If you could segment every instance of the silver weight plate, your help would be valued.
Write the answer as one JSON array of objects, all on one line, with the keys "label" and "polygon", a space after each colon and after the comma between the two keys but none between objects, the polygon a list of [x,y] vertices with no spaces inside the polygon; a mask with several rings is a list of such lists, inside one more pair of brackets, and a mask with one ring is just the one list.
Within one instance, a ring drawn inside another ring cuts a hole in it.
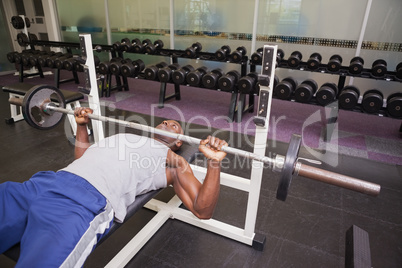
[{"label": "silver weight plate", "polygon": [[45,113],[42,107],[44,103],[49,102],[53,102],[60,107],[65,108],[65,99],[63,95],[59,89],[55,87],[47,85],[38,85],[31,88],[25,95],[23,100],[22,111],[24,118],[29,125],[36,128],[41,130],[50,129],[58,125],[62,121],[64,117],[64,113]]}]

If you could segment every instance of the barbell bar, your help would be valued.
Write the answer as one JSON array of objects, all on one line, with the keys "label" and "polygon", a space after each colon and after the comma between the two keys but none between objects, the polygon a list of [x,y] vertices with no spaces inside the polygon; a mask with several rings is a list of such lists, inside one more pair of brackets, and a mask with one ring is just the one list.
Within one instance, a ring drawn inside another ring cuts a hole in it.
[{"label": "barbell bar", "polygon": [[[380,192],[381,186],[377,184],[310,166],[300,162],[298,156],[301,143],[301,136],[297,135],[293,135],[288,148],[286,156],[276,155],[275,158],[264,156],[227,146],[223,146],[221,150],[227,153],[268,164],[275,171],[280,171],[281,175],[279,185],[277,191],[277,199],[285,201],[287,196],[293,175],[297,175],[326,183],[373,196],[377,196]],[[22,106],[22,111],[24,118],[29,125],[42,130],[53,128],[62,121],[63,117],[67,114],[74,115],[74,111],[70,109],[66,109],[64,96],[58,88],[46,85],[38,85],[33,87],[25,94],[24,98],[10,98],[8,103]],[[174,133],[149,126],[123,120],[95,114],[87,114],[90,119],[108,123],[112,123],[150,133],[166,136],[192,144],[199,145],[201,140],[187,135]]]}]

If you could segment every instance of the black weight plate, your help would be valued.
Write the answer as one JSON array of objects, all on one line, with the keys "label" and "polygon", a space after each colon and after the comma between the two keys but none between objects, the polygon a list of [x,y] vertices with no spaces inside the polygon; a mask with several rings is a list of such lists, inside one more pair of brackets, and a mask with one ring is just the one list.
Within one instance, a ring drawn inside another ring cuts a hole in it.
[{"label": "black weight plate", "polygon": [[402,97],[400,96],[395,96],[388,100],[387,105],[387,110],[389,114],[393,117],[398,118],[402,118]]},{"label": "black weight plate", "polygon": [[25,25],[24,20],[19,16],[14,16],[11,18],[11,22],[14,28],[17,29],[23,29]]},{"label": "black weight plate", "polygon": [[350,87],[345,87],[340,94],[338,100],[339,100],[339,104],[342,109],[348,110],[352,110],[357,104],[359,96],[359,94],[354,90]]},{"label": "black weight plate", "polygon": [[286,200],[290,185],[292,180],[292,176],[294,172],[295,165],[297,160],[300,148],[301,142],[301,136],[299,135],[293,134],[290,141],[286,156],[279,183],[277,190],[276,198],[280,200],[285,201]]},{"label": "black weight plate", "polygon": [[402,62],[398,64],[396,68],[396,77],[400,79],[402,79]]},{"label": "black weight plate", "polygon": [[320,105],[325,106],[331,103],[335,100],[336,94],[332,87],[327,86],[323,86],[317,91],[316,98],[317,101]]},{"label": "black weight plate", "polygon": [[23,101],[22,107],[22,111],[24,118],[29,125],[40,130],[44,130],[53,128],[59,124],[63,119],[65,114],[56,112],[51,115],[47,114],[43,112],[42,107],[43,103],[49,100],[57,104],[60,108],[65,108],[66,103],[63,95],[59,89],[55,87],[47,85],[38,85],[31,88],[25,95]]},{"label": "black weight plate", "polygon": [[370,113],[378,113],[381,108],[382,108],[383,104],[383,97],[379,94],[374,92],[370,92],[365,94],[362,101],[362,107],[365,112]]},{"label": "black weight plate", "polygon": [[20,33],[18,34],[17,35],[17,41],[20,46],[26,46],[29,42],[29,40],[28,36],[24,33]]},{"label": "black weight plate", "polygon": [[304,103],[309,103],[312,98],[314,94],[317,89],[317,85],[315,81],[313,80],[305,80],[301,85],[296,88],[295,93],[295,99],[297,102]]}]

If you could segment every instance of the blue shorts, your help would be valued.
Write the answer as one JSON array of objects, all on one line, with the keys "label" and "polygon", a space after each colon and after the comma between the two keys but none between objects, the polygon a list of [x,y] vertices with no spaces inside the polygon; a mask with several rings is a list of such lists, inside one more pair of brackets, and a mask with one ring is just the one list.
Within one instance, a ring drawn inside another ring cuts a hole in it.
[{"label": "blue shorts", "polygon": [[7,182],[0,185],[0,254],[19,242],[21,243],[21,253],[16,267],[37,267],[82,266],[85,260],[92,250],[101,236],[107,233],[113,219],[113,211],[103,195],[98,192],[92,185],[82,178],[73,174],[62,171],[56,173],[48,171],[36,173],[30,180],[23,183]]}]

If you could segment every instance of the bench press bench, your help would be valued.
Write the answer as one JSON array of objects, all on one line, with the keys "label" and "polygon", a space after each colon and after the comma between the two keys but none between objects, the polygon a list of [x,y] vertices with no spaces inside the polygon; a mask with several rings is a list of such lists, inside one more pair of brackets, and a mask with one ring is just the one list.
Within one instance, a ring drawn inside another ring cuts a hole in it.
[{"label": "bench press bench", "polygon": [[[114,233],[117,230],[129,219],[139,210],[144,207],[145,204],[152,199],[161,192],[164,188],[156,190],[137,196],[134,202],[128,207],[126,216],[123,222],[121,223],[114,221],[108,233],[101,238],[96,245],[96,247],[98,246]],[[190,163],[194,161],[197,156],[198,152],[198,146],[191,145],[187,144],[183,144],[180,150],[175,153],[180,155],[184,158]],[[19,243],[9,249],[5,252],[3,254],[9,258],[17,262],[19,257],[20,251],[20,245]]]},{"label": "bench press bench", "polygon": [[[2,87],[4,92],[9,93],[9,98],[23,98],[30,89],[35,86],[34,84],[24,83],[18,83]],[[60,90],[64,96],[66,103],[66,108],[71,109],[73,105],[74,107],[80,107],[80,100],[84,99],[84,95],[82,93],[69,91],[65,90]],[[7,125],[24,119],[22,113],[22,108],[17,106],[11,103],[10,106],[11,118],[7,118],[6,121]],[[73,115],[66,115],[69,121],[73,131],[75,136],[76,130],[76,125],[75,120]]]}]

